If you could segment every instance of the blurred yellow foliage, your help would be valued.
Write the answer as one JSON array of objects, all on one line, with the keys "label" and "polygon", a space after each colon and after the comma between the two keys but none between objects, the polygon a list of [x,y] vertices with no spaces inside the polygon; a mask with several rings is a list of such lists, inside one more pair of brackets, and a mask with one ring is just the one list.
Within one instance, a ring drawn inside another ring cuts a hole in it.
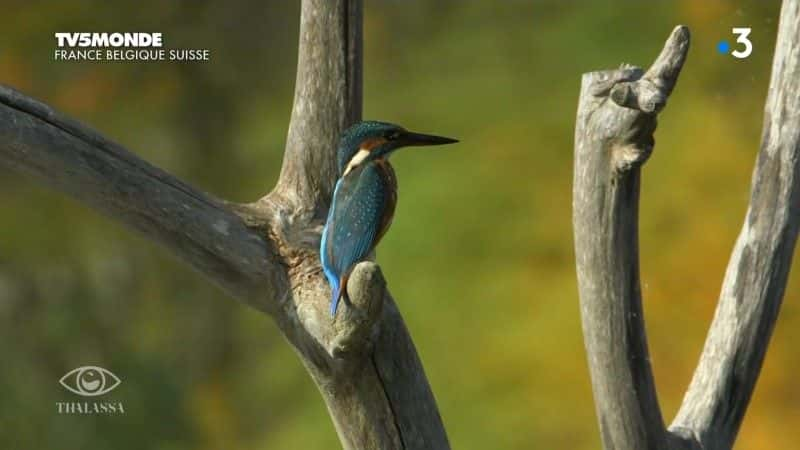
[{"label": "blurred yellow foliage", "polygon": [[[454,449],[597,449],[599,441],[582,341],[573,263],[571,221],[572,133],[581,73],[631,63],[646,65],[656,56],[673,25],[685,23],[693,30],[692,48],[679,84],[660,120],[655,151],[643,172],[641,227],[642,284],[653,365],[666,420],[675,413],[694,369],[714,308],[725,265],[746,209],[750,175],[758,146],[778,10],[777,2],[742,1],[620,2],[366,1],[364,117],[398,122],[413,129],[458,137],[462,144],[445,149],[402,151],[394,159],[401,189],[395,223],[379,248],[379,259],[423,359]],[[0,448],[228,449],[336,448],[339,443],[320,397],[291,350],[266,318],[227,298],[163,252],[76,203],[5,170],[0,177],[0,353],[5,357],[0,382],[7,396],[0,404]],[[145,158],[205,190],[236,201],[250,201],[270,189],[279,170],[293,90],[298,11],[295,2],[245,0],[222,5],[211,2],[103,2],[94,0],[55,5],[23,1],[0,17],[0,80],[87,122]],[[798,275],[792,273],[780,319],[737,449],[791,449],[798,439],[800,392],[793,377],[800,369],[800,355],[792,345],[800,320]],[[208,64],[105,64],[52,62],[53,31],[159,31],[174,45],[214,48]],[[55,417],[49,407],[65,397],[56,380],[68,369],[90,362],[107,367],[124,380],[116,392],[127,405],[124,418]],[[754,55],[742,62],[717,53],[714,46],[735,26],[753,26]]]}]

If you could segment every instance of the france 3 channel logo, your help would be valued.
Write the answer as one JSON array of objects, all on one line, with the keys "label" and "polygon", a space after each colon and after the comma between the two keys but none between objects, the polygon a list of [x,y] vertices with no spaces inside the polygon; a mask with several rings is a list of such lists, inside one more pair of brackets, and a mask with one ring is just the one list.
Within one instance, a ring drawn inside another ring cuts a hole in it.
[{"label": "france 3 channel logo", "polygon": [[749,37],[752,30],[750,27],[734,27],[732,30],[732,34],[736,36],[736,43],[739,44],[736,49],[732,49],[730,44],[726,39],[720,40],[717,44],[717,51],[721,54],[729,54],[735,58],[740,59],[745,59],[749,57],[753,50],[753,45]]}]

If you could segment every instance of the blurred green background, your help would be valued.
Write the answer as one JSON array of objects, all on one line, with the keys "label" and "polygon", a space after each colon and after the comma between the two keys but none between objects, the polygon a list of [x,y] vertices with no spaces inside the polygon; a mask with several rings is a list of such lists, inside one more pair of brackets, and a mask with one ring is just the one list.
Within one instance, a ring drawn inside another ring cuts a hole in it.
[{"label": "blurred green background", "polygon": [[[750,176],[758,145],[779,7],[778,1],[567,2],[557,1],[374,1],[365,4],[364,117],[398,122],[414,129],[459,137],[463,144],[438,150],[401,152],[393,159],[400,182],[400,199],[394,225],[379,248],[379,259],[422,357],[454,449],[597,449],[599,442],[581,336],[573,260],[570,207],[574,116],[581,73],[631,63],[649,65],[675,24],[688,24],[693,34],[692,48],[680,82],[660,120],[655,153],[644,169],[641,215],[642,280],[652,360],[665,417],[671,421],[699,356],[728,257],[746,209]],[[229,298],[156,246],[68,198],[2,168],[0,184],[0,449],[337,449],[338,441],[322,400],[295,355],[267,318]],[[247,0],[235,2],[126,1],[13,2],[0,14],[0,80],[89,124],[147,159],[206,191],[234,201],[252,201],[271,189],[279,170],[293,93],[299,6],[296,2]],[[800,321],[797,271],[793,272],[763,372],[738,440],[738,449],[790,449],[800,440],[800,356],[793,344]],[[55,31],[160,31],[168,47],[211,48],[211,63],[54,63]],[[68,370],[95,363],[119,375],[123,384],[103,399],[124,402],[125,416],[58,415],[55,402],[80,400],[57,383]],[[753,55],[744,61],[718,54],[714,46],[736,26],[752,26]]]}]

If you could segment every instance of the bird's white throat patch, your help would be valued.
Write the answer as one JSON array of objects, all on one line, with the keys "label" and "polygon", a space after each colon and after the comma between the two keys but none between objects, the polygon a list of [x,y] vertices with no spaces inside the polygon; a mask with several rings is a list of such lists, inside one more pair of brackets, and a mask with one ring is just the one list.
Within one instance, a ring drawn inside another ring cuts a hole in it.
[{"label": "bird's white throat patch", "polygon": [[345,176],[351,171],[364,161],[369,155],[371,151],[361,148],[351,159],[346,168],[342,176]]}]

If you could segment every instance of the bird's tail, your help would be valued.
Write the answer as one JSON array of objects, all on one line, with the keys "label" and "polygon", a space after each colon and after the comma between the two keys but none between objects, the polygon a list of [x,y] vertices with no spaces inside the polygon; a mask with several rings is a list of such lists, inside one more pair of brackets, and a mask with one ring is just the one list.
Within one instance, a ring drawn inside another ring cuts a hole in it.
[{"label": "bird's tail", "polygon": [[331,301],[330,306],[330,312],[332,317],[335,316],[337,310],[338,304],[342,294],[341,284],[338,281],[332,285],[332,292],[333,292]]},{"label": "bird's tail", "polygon": [[332,285],[332,290],[333,292],[330,307],[331,316],[335,316],[338,306],[340,300],[347,295],[346,290],[349,275],[346,275],[340,280],[337,279]]}]

